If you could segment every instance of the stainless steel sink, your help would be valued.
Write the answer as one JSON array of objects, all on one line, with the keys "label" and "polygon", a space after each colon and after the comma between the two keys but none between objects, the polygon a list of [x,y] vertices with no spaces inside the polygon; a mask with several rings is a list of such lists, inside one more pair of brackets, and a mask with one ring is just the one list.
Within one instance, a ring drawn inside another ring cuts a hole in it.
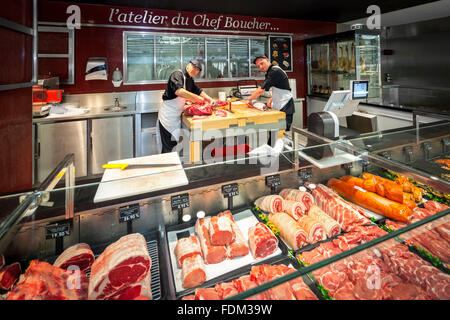
[{"label": "stainless steel sink", "polygon": [[107,106],[103,108],[105,112],[106,111],[115,112],[123,111],[127,109],[127,106],[123,106],[123,105],[118,106],[110,105],[112,106]]}]

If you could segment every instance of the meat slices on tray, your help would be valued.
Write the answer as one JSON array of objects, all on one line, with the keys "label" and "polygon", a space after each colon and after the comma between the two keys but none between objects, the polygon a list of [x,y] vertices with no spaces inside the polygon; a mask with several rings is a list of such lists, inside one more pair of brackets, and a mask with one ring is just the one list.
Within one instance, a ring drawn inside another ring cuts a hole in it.
[{"label": "meat slices on tray", "polygon": [[210,237],[212,245],[217,246],[223,246],[228,245],[234,241],[235,235],[232,229],[230,220],[228,218],[221,216],[213,216],[210,218],[209,229]]},{"label": "meat slices on tray", "polygon": [[290,216],[287,213],[281,212],[269,215],[269,221],[273,223],[280,231],[280,235],[283,240],[288,244],[291,249],[295,251],[309,243],[308,242],[308,235],[305,230],[301,228],[299,224]]},{"label": "meat slices on tray", "polygon": [[217,284],[215,285],[215,289],[218,294],[221,300],[235,295],[239,293],[233,282],[222,282],[224,283]]},{"label": "meat slices on tray", "polygon": [[254,258],[263,258],[268,256],[275,252],[278,246],[278,240],[276,237],[268,227],[262,223],[258,222],[257,224],[249,228],[248,232],[248,236],[250,249]]},{"label": "meat slices on tray", "polygon": [[319,221],[314,218],[310,216],[302,216],[297,222],[300,227],[306,232],[307,236],[307,241],[312,244],[326,239],[325,231],[323,225]]},{"label": "meat slices on tray", "polygon": [[220,300],[220,298],[215,288],[200,288],[195,290],[195,300]]},{"label": "meat slices on tray", "polygon": [[219,263],[226,259],[227,255],[227,251],[225,246],[216,246],[212,245],[209,232],[210,228],[210,217],[206,217],[197,220],[195,226],[195,232],[198,236],[201,248],[203,253],[203,257],[206,264],[214,264]]},{"label": "meat slices on tray", "polygon": [[21,273],[21,268],[20,263],[16,262],[12,264],[1,268],[0,273],[0,288],[6,290],[10,290],[11,288],[14,284],[19,278]]},{"label": "meat slices on tray", "polygon": [[219,217],[222,217],[229,220],[235,237],[234,241],[230,244],[226,246],[227,252],[227,256],[230,260],[236,257],[244,256],[248,255],[249,251],[249,246],[248,248],[247,242],[240,229],[233,217],[231,212],[229,210],[219,213]]},{"label": "meat slices on tray", "polygon": [[[247,291],[253,288],[258,286],[258,283],[254,280],[252,279],[250,275],[244,275],[246,276],[241,276],[240,278],[233,280],[232,281],[234,285],[240,294],[241,293]],[[268,300],[268,298],[265,291],[260,293],[256,294],[245,299],[248,300]]]},{"label": "meat slices on tray", "polygon": [[314,205],[309,209],[308,214],[308,216],[310,216],[314,218],[320,222],[323,226],[327,237],[330,238],[337,235],[341,233],[341,227],[339,223],[327,214],[316,205]]},{"label": "meat slices on tray", "polygon": [[177,264],[178,268],[181,268],[185,259],[192,256],[199,255],[201,256],[201,250],[199,241],[197,237],[193,235],[190,236],[185,238],[183,238],[178,240],[174,250],[175,255],[177,260]]},{"label": "meat slices on tray", "polygon": [[91,274],[89,284],[89,300],[106,300],[122,291],[126,291],[129,287],[141,282],[149,275],[152,261],[149,255],[145,239],[140,233],[134,233],[122,237],[117,241],[109,245],[94,262],[91,268]]},{"label": "meat slices on tray", "polygon": [[367,214],[364,210],[344,200],[340,197],[332,190],[324,185],[320,184],[314,189],[313,193],[316,203],[321,209],[335,220],[341,225],[342,230],[346,231],[350,230],[353,226],[358,225],[368,224],[371,222],[366,218]]},{"label": "meat slices on tray", "polygon": [[275,213],[280,212],[284,210],[284,203],[283,198],[277,195],[269,195],[257,199],[254,204],[262,210],[269,213]]},{"label": "meat slices on tray", "polygon": [[81,271],[85,271],[90,268],[95,259],[94,255],[89,245],[85,243],[79,243],[68,248],[61,254],[59,256],[53,264],[55,266],[63,269],[67,269],[71,266],[75,266],[79,267]]},{"label": "meat slices on tray", "polygon": [[[251,270],[250,276],[260,285],[264,283],[275,279],[280,277],[284,274],[277,266],[265,265],[259,265],[257,266],[253,266]],[[291,287],[289,283],[286,282],[277,286],[267,290],[266,294],[270,297],[270,300],[296,300],[295,296]]]},{"label": "meat slices on tray", "polygon": [[307,207],[301,202],[290,200],[284,200],[284,212],[285,212],[290,215],[293,219],[297,221],[300,217],[306,214],[307,214]]},{"label": "meat slices on tray", "polygon": [[307,210],[314,204],[314,198],[310,193],[302,191],[295,189],[283,189],[279,194],[283,199],[287,200],[291,200],[299,202],[301,202],[306,206]]},{"label": "meat slices on tray", "polygon": [[194,255],[184,259],[182,266],[182,285],[184,289],[196,287],[202,284],[206,281],[206,275],[205,266],[201,255]]},{"label": "meat slices on tray", "polygon": [[7,300],[86,300],[88,296],[88,287],[89,279],[83,271],[68,271],[54,266],[46,262],[33,260],[23,276],[8,294]]}]

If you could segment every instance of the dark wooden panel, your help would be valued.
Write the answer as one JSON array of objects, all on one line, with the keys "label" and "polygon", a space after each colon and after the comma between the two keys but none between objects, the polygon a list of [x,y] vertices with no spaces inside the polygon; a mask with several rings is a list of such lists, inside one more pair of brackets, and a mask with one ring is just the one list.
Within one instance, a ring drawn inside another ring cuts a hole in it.
[{"label": "dark wooden panel", "polygon": [[0,10],[0,15],[1,17],[12,21],[26,26],[31,28],[33,27],[32,23],[33,17],[33,0],[14,0],[12,1],[1,1]]},{"label": "dark wooden panel", "polygon": [[0,193],[14,192],[31,188],[32,184],[32,88],[26,88],[4,91],[0,91],[0,110],[1,114],[0,121],[0,148],[1,152],[0,159]]},{"label": "dark wooden panel", "polygon": [[31,81],[32,75],[32,37],[28,35],[22,34],[8,29],[0,28],[0,51],[1,55],[0,70],[0,84],[22,83]]}]

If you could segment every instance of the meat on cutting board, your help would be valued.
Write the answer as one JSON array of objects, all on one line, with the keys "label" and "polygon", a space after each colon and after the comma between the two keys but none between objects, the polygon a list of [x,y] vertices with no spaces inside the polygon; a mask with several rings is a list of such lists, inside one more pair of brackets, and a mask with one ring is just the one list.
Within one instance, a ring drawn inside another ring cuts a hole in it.
[{"label": "meat on cutting board", "polygon": [[59,256],[53,264],[55,266],[66,270],[69,266],[75,266],[79,267],[81,271],[85,271],[89,269],[94,261],[95,257],[89,245],[85,243],[79,243],[68,248]]},{"label": "meat on cutting board", "polygon": [[227,255],[227,251],[225,246],[215,246],[211,243],[209,231],[210,217],[206,217],[197,220],[195,226],[195,233],[197,234],[203,254],[203,257],[206,264],[214,264],[219,263],[226,259]]},{"label": "meat on cutting board", "polygon": [[281,238],[288,244],[291,249],[295,251],[309,243],[308,242],[308,235],[292,217],[287,214],[283,212],[278,213],[269,215],[269,221],[273,223],[280,232]]},{"label": "meat on cutting board", "polygon": [[206,281],[206,275],[205,266],[201,255],[195,255],[184,259],[182,266],[182,285],[184,289],[197,287]]},{"label": "meat on cutting board", "polygon": [[278,240],[272,232],[267,226],[262,223],[258,222],[257,224],[249,228],[248,232],[248,236],[250,249],[254,258],[263,258],[268,256],[275,252],[278,246]]},{"label": "meat on cutting board", "polygon": [[235,235],[234,241],[230,244],[226,246],[227,252],[227,256],[230,260],[236,257],[245,256],[249,253],[249,248],[247,242],[240,229],[233,217],[231,212],[228,210],[218,214],[220,216],[229,219],[232,229]]},{"label": "meat on cutting board", "polygon": [[21,269],[20,264],[17,262],[10,265],[3,267],[0,271],[0,288],[6,290],[10,290],[14,283],[18,280],[21,273]]},{"label": "meat on cutting board", "polygon": [[122,237],[117,241],[109,245],[94,262],[91,268],[91,273],[89,285],[89,300],[106,300],[118,292],[143,281],[149,275],[152,262],[148,252],[147,245],[144,237],[140,234],[134,233]]},{"label": "meat on cutting board", "polygon": [[212,245],[217,246],[225,246],[230,244],[234,241],[235,235],[232,229],[230,221],[228,218],[221,216],[213,216],[210,218],[209,229],[210,237]]},{"label": "meat on cutting board", "polygon": [[83,271],[77,271],[71,272],[54,266],[46,262],[42,262],[37,260],[33,260],[23,276],[8,294],[7,300],[86,300],[88,296],[88,287],[89,279]]},{"label": "meat on cutting board", "polygon": [[200,244],[198,239],[195,235],[191,235],[191,236],[184,238],[178,240],[174,250],[175,255],[177,260],[177,264],[178,268],[181,268],[185,259],[196,255],[200,255],[201,257],[201,251]]}]

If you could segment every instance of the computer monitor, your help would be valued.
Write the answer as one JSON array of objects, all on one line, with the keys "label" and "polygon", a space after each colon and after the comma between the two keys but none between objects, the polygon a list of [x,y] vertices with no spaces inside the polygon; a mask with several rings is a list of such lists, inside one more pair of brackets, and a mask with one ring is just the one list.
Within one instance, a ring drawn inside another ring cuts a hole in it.
[{"label": "computer monitor", "polygon": [[369,84],[367,80],[354,80],[350,82],[351,94],[351,99],[353,100],[366,99],[368,98],[368,90]]}]

